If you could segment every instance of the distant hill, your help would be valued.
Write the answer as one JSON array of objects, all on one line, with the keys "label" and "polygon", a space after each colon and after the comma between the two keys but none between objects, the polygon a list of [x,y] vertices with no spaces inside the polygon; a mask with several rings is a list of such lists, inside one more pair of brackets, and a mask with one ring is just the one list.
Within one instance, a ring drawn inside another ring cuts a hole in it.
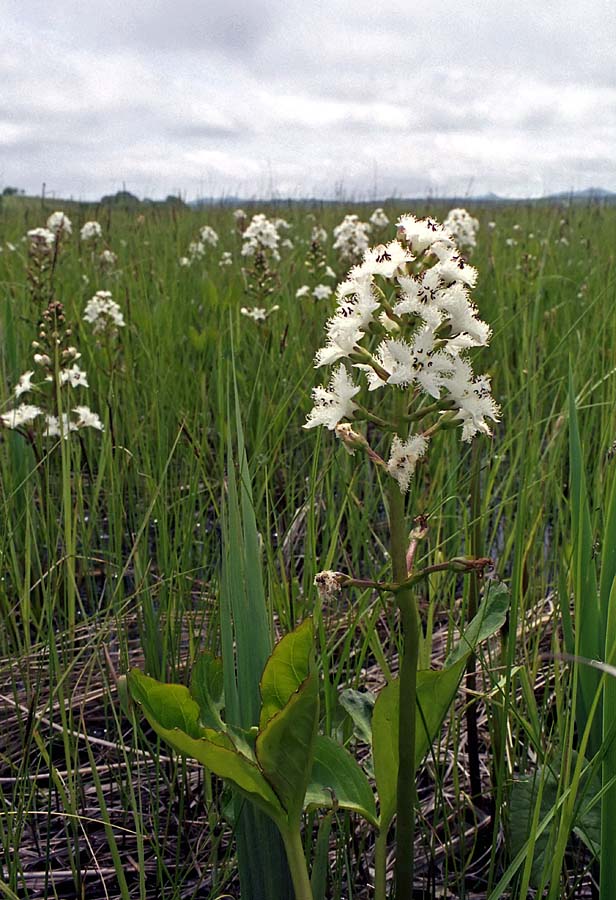
[{"label": "distant hill", "polygon": [[195,209],[212,206],[244,206],[251,207],[261,203],[273,206],[290,206],[298,204],[331,206],[347,203],[356,206],[373,206],[379,204],[395,203],[396,205],[433,203],[454,206],[480,204],[509,205],[507,204],[574,203],[594,202],[601,203],[616,203],[616,192],[600,188],[592,187],[577,191],[564,191],[538,197],[518,198],[503,197],[493,192],[474,196],[439,196],[433,195],[418,197],[390,197],[359,201],[351,197],[330,199],[314,197],[298,198],[242,198],[237,196],[207,197],[197,198],[187,204]]}]

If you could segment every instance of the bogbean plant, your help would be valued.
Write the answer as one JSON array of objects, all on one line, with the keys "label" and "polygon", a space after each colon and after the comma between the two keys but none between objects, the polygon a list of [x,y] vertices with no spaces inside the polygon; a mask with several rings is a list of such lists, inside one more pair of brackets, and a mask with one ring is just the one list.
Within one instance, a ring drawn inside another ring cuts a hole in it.
[{"label": "bogbean plant", "polygon": [[435,572],[482,573],[489,560],[458,557],[418,570],[414,567],[419,543],[427,529],[422,518],[408,535],[412,514],[408,500],[415,473],[442,432],[459,427],[465,443],[478,434],[490,434],[490,424],[498,419],[499,409],[491,395],[488,376],[474,376],[468,352],[489,342],[490,330],[469,298],[478,274],[461,255],[450,233],[435,221],[406,215],[399,220],[397,239],[369,250],[337,290],[338,309],[327,324],[327,343],[317,354],[315,366],[335,366],[329,384],[313,390],[314,406],[304,427],[324,426],[336,434],[352,454],[364,452],[389,482],[388,496],[392,576],[389,582],[377,582],[334,571],[320,572],[315,581],[320,594],[333,595],[346,586],[368,587],[394,599],[399,621],[399,675],[387,683],[376,700],[372,722],[372,749],[379,813],[366,775],[345,749],[319,733],[319,688],[310,618],[279,642],[265,668],[260,685],[262,705],[258,726],[243,732],[223,721],[217,662],[205,654],[195,665],[190,686],[163,685],[135,670],[129,674],[129,689],[155,731],[179,751],[202,762],[273,819],[282,834],[297,898],[308,900],[313,897],[299,829],[304,809],[333,806],[356,811],[378,829],[375,851],[375,897],[385,899],[388,831],[396,815],[396,897],[406,900],[413,892],[413,851],[416,804],[415,773],[453,701],[467,662],[478,642],[495,632],[504,622],[508,595],[502,586],[493,587],[441,670],[418,670],[421,627],[414,587]]}]

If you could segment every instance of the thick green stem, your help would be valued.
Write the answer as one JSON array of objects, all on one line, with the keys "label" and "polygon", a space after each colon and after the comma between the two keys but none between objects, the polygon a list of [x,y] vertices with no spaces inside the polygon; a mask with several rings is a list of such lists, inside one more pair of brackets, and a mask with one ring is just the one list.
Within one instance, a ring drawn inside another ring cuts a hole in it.
[{"label": "thick green stem", "polygon": [[375,891],[374,896],[375,900],[386,900],[386,872],[387,850],[387,828],[381,830],[377,836],[375,844]]},{"label": "thick green stem", "polygon": [[281,829],[281,831],[293,884],[296,900],[313,900],[313,896],[299,827],[292,829]]},{"label": "thick green stem", "polygon": [[[396,600],[399,608],[402,643],[401,644],[399,674],[399,762],[397,786],[396,843],[395,878],[397,900],[412,900],[414,869],[414,843],[416,796],[415,780],[416,712],[416,693],[419,644],[419,626],[414,591],[409,587],[396,592]],[[407,546],[408,538],[404,510],[404,499],[399,490],[398,485],[394,483],[390,489],[390,525],[392,564],[394,581],[403,582],[407,577]]]}]

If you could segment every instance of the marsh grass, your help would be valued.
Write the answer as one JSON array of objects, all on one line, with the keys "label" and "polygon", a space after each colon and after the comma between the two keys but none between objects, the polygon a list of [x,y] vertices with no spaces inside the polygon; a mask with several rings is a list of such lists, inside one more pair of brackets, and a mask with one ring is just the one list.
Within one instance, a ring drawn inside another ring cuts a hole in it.
[{"label": "marsh grass", "polygon": [[[368,463],[351,460],[337,441],[301,430],[317,374],[311,366],[332,301],[295,300],[295,289],[308,280],[303,264],[310,227],[306,212],[331,231],[348,208],[294,206],[274,211],[292,221],[295,249],[283,253],[275,301],[281,307],[262,327],[239,316],[244,284],[230,210],[222,206],[201,211],[154,208],[138,212],[66,207],[75,224],[97,217],[118,260],[118,273],[104,273],[74,236],[65,246],[54,273],[54,290],[74,322],[91,387],[86,402],[98,410],[107,428],[61,449],[49,441],[39,462],[20,434],[0,432],[0,843],[3,857],[0,890],[5,897],[210,898],[239,895],[230,796],[212,775],[170,753],[118,698],[119,676],[135,664],[164,680],[185,681],[199,648],[221,649],[221,526],[228,471],[229,398],[234,372],[248,461],[265,592],[279,635],[310,613],[316,615],[322,680],[322,727],[369,764],[368,746],[357,739],[337,697],[345,686],[376,691],[398,666],[394,610],[370,592],[356,591],[322,607],[311,584],[317,571],[332,568],[375,579],[388,571],[385,485]],[[480,540],[513,594],[508,629],[477,656],[475,689],[464,692],[420,772],[416,870],[427,896],[527,897],[535,883],[528,843],[512,850],[511,793],[514,779],[552,769],[558,792],[547,820],[536,793],[524,831],[530,844],[547,833],[553,864],[538,875],[550,897],[590,897],[598,868],[571,826],[588,763],[570,754],[584,742],[584,729],[574,720],[580,665],[562,660],[575,590],[568,431],[568,371],[571,363],[587,496],[590,565],[599,568],[607,483],[614,465],[607,454],[615,439],[616,209],[607,207],[521,205],[474,210],[482,225],[473,262],[481,273],[475,299],[495,334],[478,365],[490,372],[503,415],[492,440],[480,441],[478,502],[471,504],[473,461],[455,435],[448,436],[423,470],[418,491],[430,528],[418,564],[465,553]],[[53,208],[14,199],[0,207],[1,403],[30,363],[36,313],[27,291],[23,233],[44,221]],[[331,898],[368,898],[373,876],[374,836],[358,819],[340,813],[320,832],[316,880]],[[438,666],[472,602],[468,586],[448,575],[434,580],[419,596],[425,630],[421,658]],[[96,345],[80,317],[90,295],[111,289],[128,322],[112,355]],[[187,270],[177,260],[206,221],[222,235],[219,248]],[[481,794],[475,797],[470,783],[465,710],[476,708]],[[234,252],[233,267],[217,267],[224,249]],[[310,818],[306,834],[316,838],[317,822]],[[342,273],[330,249],[327,261]]]}]

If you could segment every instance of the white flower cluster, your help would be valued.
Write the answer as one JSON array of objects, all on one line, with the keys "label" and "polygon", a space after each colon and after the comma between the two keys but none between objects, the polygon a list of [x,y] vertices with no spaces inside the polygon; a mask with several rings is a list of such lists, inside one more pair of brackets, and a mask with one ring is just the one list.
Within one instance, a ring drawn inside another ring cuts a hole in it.
[{"label": "white flower cluster", "polygon": [[96,221],[92,220],[93,221],[87,221],[82,227],[80,231],[80,239],[85,242],[98,239],[102,237],[102,229],[100,224]]},{"label": "white flower cluster", "polygon": [[84,312],[83,319],[92,325],[93,334],[104,334],[115,335],[118,329],[125,326],[123,315],[117,302],[113,300],[111,292],[107,291],[99,291],[87,302]]},{"label": "white flower cluster", "polygon": [[476,235],[479,228],[479,221],[468,213],[467,209],[461,208],[455,208],[450,210],[443,224],[444,228],[451,234],[459,250],[463,252],[469,253],[476,247]]},{"label": "white flower cluster", "polygon": [[187,251],[187,255],[180,258],[178,264],[182,267],[190,267],[195,261],[203,259],[207,251],[207,245],[214,247],[217,246],[219,238],[218,233],[209,225],[201,226],[198,239],[189,243]]},{"label": "white flower cluster", "polygon": [[55,235],[53,231],[48,228],[40,227],[28,230],[26,237],[29,242],[31,250],[46,253],[50,252],[55,244]]},{"label": "white flower cluster", "polygon": [[215,247],[218,243],[219,237],[217,232],[209,225],[206,225],[201,228],[199,234],[200,242],[204,244],[208,244]]},{"label": "white flower cluster", "polygon": [[[360,391],[342,359],[365,375],[369,393],[389,385],[399,389],[410,388],[405,421],[423,422],[428,413],[437,418],[435,424],[425,432],[393,437],[387,470],[398,481],[401,491],[406,491],[418,460],[425,454],[431,434],[441,426],[462,424],[462,440],[469,441],[479,432],[491,434],[487,420],[496,421],[500,410],[491,395],[489,376],[475,377],[468,356],[469,349],[487,345],[491,332],[472,302],[468,291],[476,285],[477,270],[465,262],[447,229],[432,219],[403,215],[398,222],[398,240],[366,250],[362,264],[352,268],[346,280],[337,287],[337,311],[327,324],[327,343],[316,355],[316,367],[338,363],[328,386],[317,386],[313,392],[314,406],[304,427],[324,426],[332,430],[344,419],[368,419],[369,414],[354,401]],[[383,404],[378,417],[385,415],[387,404]],[[389,424],[397,429],[398,421]]]},{"label": "white flower cluster", "polygon": [[387,227],[389,225],[390,221],[383,209],[379,207],[380,208],[376,208],[370,217],[369,221],[375,228],[380,229]]},{"label": "white flower cluster", "polygon": [[57,236],[61,235],[68,236],[72,234],[72,225],[71,221],[65,213],[61,211],[56,211],[51,214],[47,220],[47,228]]},{"label": "white flower cluster", "polygon": [[359,263],[369,246],[370,233],[371,229],[369,223],[361,222],[356,214],[345,216],[342,222],[333,229],[334,240],[333,249],[337,251],[342,261],[349,264]]},{"label": "white flower cluster", "polygon": [[[92,428],[102,431],[104,427],[98,415],[90,410],[89,406],[79,405],[72,408],[75,418],[71,418],[70,413],[64,413],[60,416],[48,414],[40,406],[23,402],[4,414],[0,415],[0,424],[12,430],[31,424],[39,418],[42,423],[41,433],[46,437],[68,437],[70,433],[85,428]],[[61,369],[59,373],[59,386],[80,387],[88,387],[86,372],[80,369],[75,361],[72,366]],[[30,370],[21,375],[14,389],[14,395],[16,399],[27,393],[38,389],[53,378],[48,372],[39,385],[33,384],[34,371]],[[34,362],[48,371],[51,364],[49,357],[43,354],[34,354]],[[70,358],[77,359],[81,355],[73,348],[69,348],[72,352]]]},{"label": "white flower cluster", "polygon": [[254,214],[250,223],[242,235],[243,244],[241,254],[246,257],[254,256],[258,251],[269,253],[276,260],[280,259],[278,248],[280,239],[279,228],[283,222],[288,227],[287,223],[280,219],[271,221],[263,214]]}]

